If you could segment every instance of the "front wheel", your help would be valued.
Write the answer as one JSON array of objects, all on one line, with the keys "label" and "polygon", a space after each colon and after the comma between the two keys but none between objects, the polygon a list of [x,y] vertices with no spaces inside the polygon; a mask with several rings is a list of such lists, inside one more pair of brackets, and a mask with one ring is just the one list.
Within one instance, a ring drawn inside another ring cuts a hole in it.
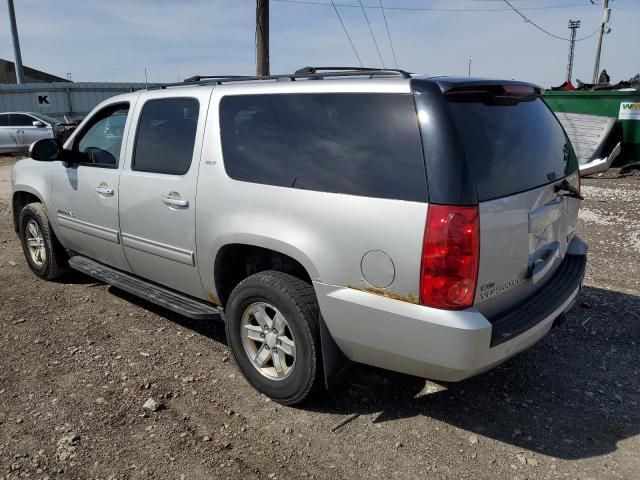
[{"label": "front wheel", "polygon": [[19,215],[20,237],[25,257],[30,268],[38,276],[47,280],[51,280],[63,274],[66,270],[66,254],[52,232],[45,208],[39,203],[30,203],[23,208]]},{"label": "front wheel", "polygon": [[275,271],[265,271],[253,275],[241,282],[231,293],[226,310],[226,329],[228,344],[241,371],[250,384],[260,392],[281,403],[290,405],[302,402],[315,390],[322,375],[320,354],[319,311],[315,293],[311,285],[286,273]]}]

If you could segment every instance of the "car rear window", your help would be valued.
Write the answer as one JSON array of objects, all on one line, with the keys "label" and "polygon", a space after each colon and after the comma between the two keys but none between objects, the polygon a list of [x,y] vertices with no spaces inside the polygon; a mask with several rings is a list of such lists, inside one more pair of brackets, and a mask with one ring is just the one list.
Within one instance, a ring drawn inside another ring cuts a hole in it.
[{"label": "car rear window", "polygon": [[574,152],[560,124],[542,99],[536,96],[495,102],[483,101],[474,96],[465,94],[448,97],[449,107],[460,138],[464,146],[476,186],[479,202],[516,194],[560,179],[576,171],[578,167]]},{"label": "car rear window", "polygon": [[227,96],[220,103],[221,133],[225,170],[232,179],[277,186],[372,197],[419,201],[426,201],[426,176],[418,123],[413,97],[408,94],[267,94]]}]

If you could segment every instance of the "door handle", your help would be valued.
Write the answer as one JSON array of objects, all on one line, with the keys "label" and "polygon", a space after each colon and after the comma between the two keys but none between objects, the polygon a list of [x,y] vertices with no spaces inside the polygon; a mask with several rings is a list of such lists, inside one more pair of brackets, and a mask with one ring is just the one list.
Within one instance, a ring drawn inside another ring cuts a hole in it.
[{"label": "door handle", "polygon": [[180,194],[177,192],[170,192],[168,195],[161,197],[163,203],[171,207],[176,208],[187,208],[189,205],[189,201],[181,198]]},{"label": "door handle", "polygon": [[95,189],[95,190],[99,195],[104,196],[113,196],[114,192],[113,188],[109,188],[107,184],[103,183],[100,183]]}]

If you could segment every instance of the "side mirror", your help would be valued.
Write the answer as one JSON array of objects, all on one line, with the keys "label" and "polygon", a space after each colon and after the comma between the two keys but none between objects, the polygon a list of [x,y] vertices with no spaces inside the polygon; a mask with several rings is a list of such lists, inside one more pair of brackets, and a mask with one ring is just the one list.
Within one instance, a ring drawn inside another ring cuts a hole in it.
[{"label": "side mirror", "polygon": [[35,127],[41,128],[47,126],[41,121],[37,120],[32,122],[32,125]]},{"label": "side mirror", "polygon": [[30,145],[29,152],[31,158],[38,161],[54,161],[60,159],[61,151],[60,147],[57,141],[53,139],[47,138],[45,139],[41,139]]}]

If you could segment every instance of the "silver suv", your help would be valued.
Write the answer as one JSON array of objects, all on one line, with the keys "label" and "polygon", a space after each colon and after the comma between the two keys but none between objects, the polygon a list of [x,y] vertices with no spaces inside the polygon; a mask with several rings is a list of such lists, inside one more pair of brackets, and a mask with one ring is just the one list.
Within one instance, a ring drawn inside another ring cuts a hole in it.
[{"label": "silver suv", "polygon": [[256,389],[281,403],[301,402],[317,387],[334,385],[351,361],[443,381],[458,381],[488,370],[540,340],[573,304],[580,290],[586,264],[586,246],[575,233],[580,199],[578,165],[569,140],[536,86],[521,82],[409,75],[405,71],[307,68],[294,74],[268,77],[196,77],[185,83],[113,97],[96,107],[61,148],[53,139],[32,144],[31,158],[18,161],[13,170],[13,216],[28,264],[37,276],[51,280],[70,267],[193,319],[225,318],[228,343],[241,372]]}]

